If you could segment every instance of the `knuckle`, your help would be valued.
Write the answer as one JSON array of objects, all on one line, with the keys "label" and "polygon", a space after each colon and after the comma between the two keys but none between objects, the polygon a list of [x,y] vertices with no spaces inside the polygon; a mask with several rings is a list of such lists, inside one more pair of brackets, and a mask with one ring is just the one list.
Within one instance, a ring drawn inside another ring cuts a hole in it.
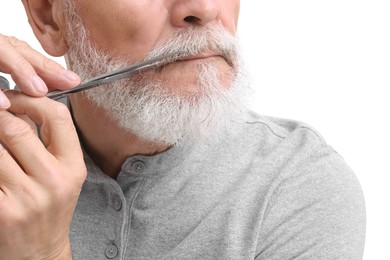
[{"label": "knuckle", "polygon": [[16,120],[4,119],[3,126],[1,131],[2,133],[3,141],[7,143],[7,145],[12,146],[20,144],[25,142],[32,138],[34,135],[34,133],[30,126],[20,120]]},{"label": "knuckle", "polygon": [[9,44],[7,40],[7,36],[1,35],[0,33],[0,47],[6,45],[8,45]]},{"label": "knuckle", "polygon": [[75,181],[77,186],[81,187],[85,180],[87,176],[87,171],[85,165],[83,164],[80,171],[77,172],[79,173],[75,175]]},{"label": "knuckle", "polygon": [[55,121],[57,124],[61,124],[66,125],[71,123],[72,121],[72,117],[71,117],[69,109],[63,104],[59,102],[56,102],[53,101],[49,102],[45,110],[46,114],[47,114],[51,121]]},{"label": "knuckle", "polygon": [[17,75],[18,72],[23,71],[29,71],[31,67],[31,64],[22,56],[21,56],[17,58],[16,59],[12,65],[9,72],[10,74]]},{"label": "knuckle", "polygon": [[[64,126],[69,125],[72,120],[69,109],[64,104],[48,99],[43,99],[41,105],[40,112],[42,116],[42,120],[43,125],[52,125],[54,124]],[[45,131],[46,127],[42,127],[40,131]]]},{"label": "knuckle", "polygon": [[79,195],[81,188],[86,176],[86,171],[83,167],[81,170],[77,171],[77,174],[66,172],[68,171],[63,171],[61,175],[59,172],[53,173],[50,182],[51,197],[56,204],[60,204],[63,202],[69,202],[69,200],[76,200]]},{"label": "knuckle", "polygon": [[13,46],[19,48],[26,48],[30,46],[26,43],[26,42],[19,39],[13,36],[9,36],[8,38],[8,42]]},{"label": "knuckle", "polygon": [[17,39],[16,37],[4,35],[2,34],[0,34],[0,43],[3,44],[9,45],[11,44],[10,40],[13,39]]},{"label": "knuckle", "polygon": [[18,44],[19,40],[17,37],[13,36],[6,36],[7,41],[12,45],[14,46]]},{"label": "knuckle", "polygon": [[75,172],[77,173],[72,173],[72,179],[70,183],[70,187],[71,186],[73,190],[79,191],[85,180],[87,176],[87,172],[86,168],[84,164],[82,164]]},{"label": "knuckle", "polygon": [[51,69],[60,67],[61,66],[54,61],[53,60],[48,58],[44,56],[41,57],[43,57],[42,60],[42,66],[47,69]]}]

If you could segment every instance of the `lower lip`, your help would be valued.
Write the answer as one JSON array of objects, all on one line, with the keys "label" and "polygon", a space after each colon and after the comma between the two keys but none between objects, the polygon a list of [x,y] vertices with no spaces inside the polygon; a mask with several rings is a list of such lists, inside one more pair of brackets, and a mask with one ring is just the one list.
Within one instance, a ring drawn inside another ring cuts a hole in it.
[{"label": "lower lip", "polygon": [[208,56],[199,56],[189,57],[185,57],[181,60],[184,61],[189,61],[196,60],[200,60],[204,59],[218,57],[215,55],[212,55]]}]

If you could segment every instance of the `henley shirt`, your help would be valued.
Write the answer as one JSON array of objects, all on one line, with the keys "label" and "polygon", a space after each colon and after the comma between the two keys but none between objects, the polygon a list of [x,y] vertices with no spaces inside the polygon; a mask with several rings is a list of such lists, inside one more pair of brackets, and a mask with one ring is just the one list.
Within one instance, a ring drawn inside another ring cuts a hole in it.
[{"label": "henley shirt", "polygon": [[136,155],[126,159],[117,178],[113,179],[105,175],[86,154],[85,159],[88,171],[71,224],[71,243],[73,260],[104,259],[247,259],[270,260],[299,259],[354,259],[362,259],[365,233],[365,208],[363,195],[358,181],[341,156],[334,151],[315,130],[305,124],[294,121],[261,116],[249,111],[241,122],[236,122],[233,128],[222,132],[219,137],[192,141],[183,141],[164,152],[152,156]]}]

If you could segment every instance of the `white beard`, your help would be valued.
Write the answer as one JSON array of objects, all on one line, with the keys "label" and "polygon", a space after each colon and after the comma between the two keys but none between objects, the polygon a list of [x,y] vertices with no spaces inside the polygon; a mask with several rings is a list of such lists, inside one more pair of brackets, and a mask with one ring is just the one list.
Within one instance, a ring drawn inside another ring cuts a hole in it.
[{"label": "white beard", "polygon": [[[176,143],[183,139],[197,139],[216,135],[221,130],[229,129],[233,122],[240,120],[244,105],[243,100],[247,97],[248,89],[245,78],[240,70],[239,57],[236,39],[220,27],[204,29],[193,29],[173,35],[169,41],[155,46],[147,58],[151,58],[178,51],[190,54],[196,54],[206,50],[218,51],[234,69],[231,76],[232,80],[230,87],[222,85],[217,65],[204,63],[197,67],[197,82],[192,86],[185,86],[186,89],[196,90],[192,95],[182,95],[174,93],[162,82],[153,77],[156,72],[147,73],[146,76],[136,79],[132,78],[114,82],[104,86],[85,91],[85,97],[109,113],[120,128],[133,134],[146,141],[171,145]],[[69,57],[72,62],[72,69],[83,78],[89,78],[126,65],[129,59],[123,60],[113,58],[96,49],[89,40],[88,35],[72,5],[68,9],[68,31]]]}]

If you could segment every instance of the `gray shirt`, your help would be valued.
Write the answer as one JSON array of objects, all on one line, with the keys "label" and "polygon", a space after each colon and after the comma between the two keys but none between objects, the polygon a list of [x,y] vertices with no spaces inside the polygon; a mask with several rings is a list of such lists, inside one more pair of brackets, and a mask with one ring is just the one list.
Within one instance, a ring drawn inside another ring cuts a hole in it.
[{"label": "gray shirt", "polygon": [[286,120],[264,117],[248,112],[244,122],[239,123],[219,137],[195,142],[182,142],[163,153],[152,156],[132,156],[125,161],[116,180],[109,178],[86,156],[88,175],[83,187],[71,225],[71,239],[73,258],[82,260],[91,259],[248,259],[271,260],[296,259],[361,259],[363,254],[365,227],[365,210],[363,194],[356,178],[344,161],[322,138],[314,129],[302,123]]}]

